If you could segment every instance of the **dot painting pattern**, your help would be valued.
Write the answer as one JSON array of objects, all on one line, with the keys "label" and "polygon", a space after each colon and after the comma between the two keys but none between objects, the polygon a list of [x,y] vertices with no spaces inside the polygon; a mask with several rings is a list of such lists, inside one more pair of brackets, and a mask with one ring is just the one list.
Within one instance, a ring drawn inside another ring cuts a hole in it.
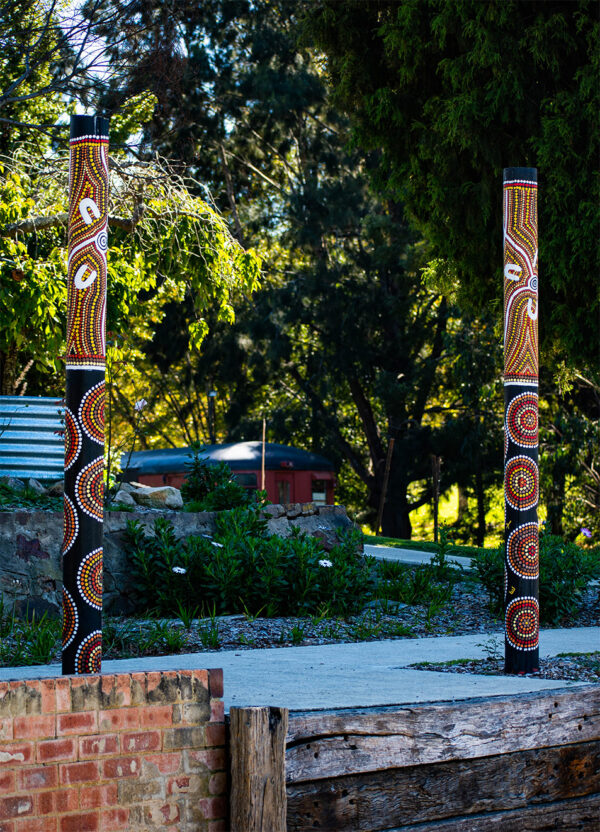
[{"label": "dot painting pattern", "polygon": [[508,563],[513,572],[521,578],[530,579],[535,579],[539,577],[539,535],[537,523],[526,523],[511,532],[507,540],[507,555]]},{"label": "dot painting pattern", "polygon": [[522,651],[529,651],[536,650],[539,645],[539,607],[537,599],[531,596],[515,598],[507,604],[505,619],[506,637],[513,648]]},{"label": "dot painting pattern", "polygon": [[64,581],[62,670],[64,674],[95,673],[101,670],[102,634],[102,568],[104,408],[105,394],[105,334],[108,228],[108,122],[95,116],[72,116],[71,122],[69,200],[69,240],[67,298],[66,392],[65,511],[63,553],[63,577]]},{"label": "dot painting pattern", "polygon": [[505,467],[505,500],[513,508],[519,510],[526,510],[537,506],[538,500],[538,466],[529,456],[518,456],[509,458]]},{"label": "dot painting pattern", "polygon": [[506,431],[507,439],[522,448],[537,448],[538,444],[538,397],[536,393],[527,392],[516,395],[509,403],[506,412]]}]

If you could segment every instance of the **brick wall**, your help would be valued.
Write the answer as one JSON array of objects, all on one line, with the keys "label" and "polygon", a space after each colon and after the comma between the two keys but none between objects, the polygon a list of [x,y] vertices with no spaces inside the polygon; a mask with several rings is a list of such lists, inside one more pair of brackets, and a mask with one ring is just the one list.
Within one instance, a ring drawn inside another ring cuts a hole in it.
[{"label": "brick wall", "polygon": [[31,681],[0,682],[0,832],[95,832],[99,830],[177,830],[181,832],[226,832],[227,794],[222,670],[196,670],[56,678]]}]

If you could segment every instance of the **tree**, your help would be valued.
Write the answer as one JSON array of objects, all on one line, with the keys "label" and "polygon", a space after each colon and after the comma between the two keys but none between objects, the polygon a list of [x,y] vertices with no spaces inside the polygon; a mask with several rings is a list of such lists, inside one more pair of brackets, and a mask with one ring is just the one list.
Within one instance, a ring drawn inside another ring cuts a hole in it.
[{"label": "tree", "polygon": [[535,166],[539,169],[540,195],[541,334],[545,363],[595,367],[599,354],[600,293],[598,289],[598,241],[600,229],[600,180],[598,176],[600,32],[596,3],[589,0],[510,0],[493,3],[459,0],[321,0],[306,7],[306,32],[327,53],[327,66],[335,91],[335,99],[353,119],[355,139],[364,149],[382,151],[374,180],[382,192],[401,202],[414,225],[432,245],[432,254],[443,262],[445,283],[458,287],[462,308],[481,310],[499,304],[501,289],[501,177],[503,166]]}]

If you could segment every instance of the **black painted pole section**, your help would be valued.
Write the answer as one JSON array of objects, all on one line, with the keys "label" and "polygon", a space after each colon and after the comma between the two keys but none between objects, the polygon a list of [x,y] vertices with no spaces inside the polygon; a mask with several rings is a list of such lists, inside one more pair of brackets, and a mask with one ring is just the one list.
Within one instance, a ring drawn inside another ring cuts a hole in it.
[{"label": "black painted pole section", "polygon": [[63,548],[63,631],[62,670],[64,674],[81,674],[99,672],[101,667],[102,633],[103,476],[104,452],[105,317],[106,313],[108,202],[108,120],[95,116],[72,116],[70,128],[69,228],[66,371],[64,531]]},{"label": "black painted pole section", "polygon": [[538,454],[538,242],[537,219],[537,170],[533,168],[506,168],[504,172],[504,379],[505,400],[504,443],[505,542],[505,672],[516,674],[531,673],[539,670],[539,554],[538,511],[539,489]]}]

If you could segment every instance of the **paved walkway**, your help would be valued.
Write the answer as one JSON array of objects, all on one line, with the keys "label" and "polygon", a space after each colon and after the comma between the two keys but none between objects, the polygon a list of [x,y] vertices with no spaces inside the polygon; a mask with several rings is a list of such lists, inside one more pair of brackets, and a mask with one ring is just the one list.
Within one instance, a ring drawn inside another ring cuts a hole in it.
[{"label": "paved walkway", "polygon": [[[364,550],[365,554],[379,559],[397,561],[409,564],[421,565],[429,563],[435,553],[416,550],[394,547],[376,544],[364,544]],[[455,563],[461,566],[466,570],[471,570],[471,558],[463,556],[447,556],[448,561]]]},{"label": "paved walkway", "polygon": [[[503,640],[500,634],[491,637],[482,635],[409,639],[316,646],[226,651],[137,659],[104,661],[103,673],[154,671],[220,667],[224,670],[226,706],[275,705],[297,710],[401,704],[507,694],[568,687],[578,684],[525,677],[472,675],[417,671],[406,666],[415,662],[484,657],[493,639],[503,653]],[[600,627],[541,631],[540,654],[542,658],[564,652],[588,652],[600,649]],[[61,673],[58,665],[50,666],[0,669],[0,680],[50,677]]]}]

